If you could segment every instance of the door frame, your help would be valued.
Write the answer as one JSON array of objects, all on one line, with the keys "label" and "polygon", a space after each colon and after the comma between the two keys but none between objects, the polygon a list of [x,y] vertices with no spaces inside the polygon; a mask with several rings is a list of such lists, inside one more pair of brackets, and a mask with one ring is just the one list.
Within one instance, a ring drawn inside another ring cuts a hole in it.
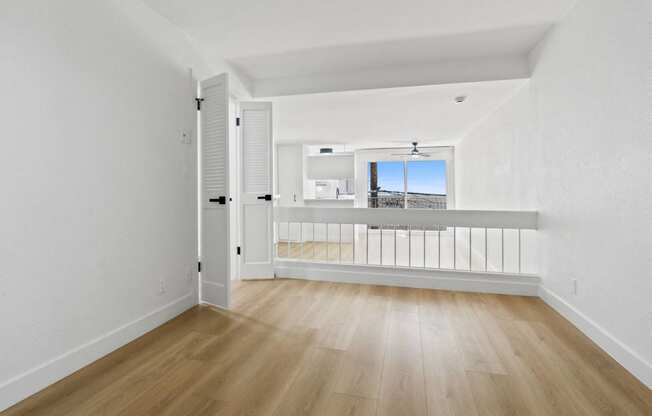
[{"label": "door frame", "polygon": [[236,120],[240,118],[240,111],[239,107],[240,99],[238,95],[231,92],[229,99],[229,115],[230,119],[229,124],[230,128],[229,132],[230,152],[230,180],[233,185],[231,188],[232,207],[230,220],[231,232],[230,250],[231,266],[230,274],[232,280],[240,280],[240,259],[236,249],[241,245],[241,229],[240,225],[241,209],[240,203],[241,185],[241,159],[240,128],[236,125]]}]

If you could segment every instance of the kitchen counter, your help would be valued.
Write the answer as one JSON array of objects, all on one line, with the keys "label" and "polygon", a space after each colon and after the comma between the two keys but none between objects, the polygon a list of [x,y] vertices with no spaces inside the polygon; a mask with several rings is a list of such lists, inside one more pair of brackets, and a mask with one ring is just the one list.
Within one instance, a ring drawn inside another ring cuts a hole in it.
[{"label": "kitchen counter", "polygon": [[332,198],[325,199],[308,198],[304,199],[304,204],[307,206],[323,206],[327,207],[332,206],[340,206],[353,207],[354,203],[354,196],[349,196],[347,197],[342,197],[338,199]]}]

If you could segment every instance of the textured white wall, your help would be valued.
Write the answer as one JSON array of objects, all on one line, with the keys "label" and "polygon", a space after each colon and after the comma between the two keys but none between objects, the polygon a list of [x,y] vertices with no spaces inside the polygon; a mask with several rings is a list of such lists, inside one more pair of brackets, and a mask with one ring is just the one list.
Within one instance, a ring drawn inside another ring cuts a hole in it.
[{"label": "textured white wall", "polygon": [[[188,277],[196,278],[196,144],[181,144],[180,134],[195,131],[194,91],[188,69],[191,65],[206,75],[208,70],[196,62],[182,36],[165,30],[165,21],[130,2],[129,7],[147,21],[136,23],[119,2],[77,0],[55,1],[9,1],[3,1],[0,16],[0,121],[2,127],[0,155],[0,393],[0,409],[16,399],[9,382],[50,361],[189,294],[193,297],[196,285]],[[159,279],[164,279],[167,292],[159,295]]]},{"label": "textured white wall", "polygon": [[[652,20],[652,2],[641,0],[623,2],[582,0],[548,36],[532,55],[533,77],[528,85],[478,126],[456,147],[457,199],[459,208],[536,209],[540,212],[540,271],[544,286],[601,329],[626,353],[619,358],[643,380],[652,386],[652,278],[652,242],[648,230],[652,229],[652,185],[650,170],[652,163]],[[573,294],[572,279],[578,279],[578,294]]]},{"label": "textured white wall", "polygon": [[529,82],[523,87],[496,111],[476,126],[455,148],[455,172],[457,205],[460,209],[533,210],[538,209],[537,190],[537,176],[540,171],[537,166],[540,162],[540,150],[535,118],[532,109]]}]

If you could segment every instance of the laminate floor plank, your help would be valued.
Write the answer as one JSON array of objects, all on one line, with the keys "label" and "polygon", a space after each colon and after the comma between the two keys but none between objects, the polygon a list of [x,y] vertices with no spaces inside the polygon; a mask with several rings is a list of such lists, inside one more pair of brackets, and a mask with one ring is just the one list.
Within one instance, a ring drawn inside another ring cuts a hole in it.
[{"label": "laminate floor plank", "polygon": [[[537,298],[283,279],[235,282],[231,311],[196,305],[176,318],[5,411],[0,416],[279,416],[292,415],[335,416],[463,416],[506,415],[563,416],[652,415],[652,392],[565,319]],[[328,257],[339,255],[336,245],[329,247]],[[292,256],[301,256],[300,247],[291,246]],[[314,247],[326,258],[325,247]]]},{"label": "laminate floor plank", "polygon": [[320,413],[323,409],[327,408],[328,401],[331,397],[332,387],[335,380],[335,373],[341,359],[342,351],[323,348],[312,348],[310,352],[305,356],[305,360],[285,395],[282,399],[274,414],[276,416],[295,416]]},{"label": "laminate floor plank", "polygon": [[366,399],[361,397],[336,393],[332,393],[326,403],[325,407],[319,410],[316,414],[316,416],[376,416],[377,406],[376,400]]},{"label": "laminate floor plank", "polygon": [[432,416],[476,416],[477,414],[469,381],[463,363],[463,355],[453,330],[453,322],[450,318],[450,311],[455,301],[450,292],[436,291],[423,291],[420,298],[420,326],[424,359],[424,368],[427,398],[428,414]]},{"label": "laminate floor plank", "polygon": [[[378,416],[384,416],[402,415],[407,416],[421,416],[427,414],[424,370],[421,337],[417,314],[399,307],[390,311],[388,335],[382,377],[380,397],[378,403]],[[398,301],[402,306],[403,300]]]},{"label": "laminate floor plank", "polygon": [[[482,294],[474,304],[474,311],[478,320],[489,334],[491,334],[490,340],[507,373],[510,377],[506,378],[507,388],[523,414],[532,415],[551,416],[560,413],[553,405],[554,400],[550,400],[546,397],[544,389],[538,388],[537,376],[529,362],[523,358],[519,352],[513,348],[509,338],[499,323],[505,320],[492,313],[495,309],[495,302],[487,302],[487,298]],[[508,318],[507,322],[513,323],[514,319]]]},{"label": "laminate floor plank", "polygon": [[178,366],[203,345],[211,341],[210,336],[193,332],[185,336],[165,351],[149,360],[145,360],[136,368],[124,377],[119,378],[88,400],[79,404],[69,412],[69,416],[96,415],[108,416],[119,414],[142,394],[155,385],[168,373],[175,370]]},{"label": "laminate floor plank", "polygon": [[424,368],[428,415],[433,416],[477,416],[477,411],[474,402],[471,387],[464,366],[460,365],[462,357],[451,329],[425,323],[420,326],[422,338],[422,344],[424,359]]},{"label": "laminate floor plank", "polygon": [[360,314],[358,325],[348,348],[344,353],[337,374],[334,392],[362,397],[369,399],[378,399],[380,392],[380,388],[387,338],[389,311],[389,297],[373,295],[371,288],[367,300]]}]

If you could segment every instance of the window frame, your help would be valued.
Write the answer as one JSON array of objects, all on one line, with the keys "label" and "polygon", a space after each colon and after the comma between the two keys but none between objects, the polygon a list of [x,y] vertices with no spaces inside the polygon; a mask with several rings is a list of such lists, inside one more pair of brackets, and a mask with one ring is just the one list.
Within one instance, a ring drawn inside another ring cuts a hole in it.
[{"label": "window frame", "polygon": [[[355,151],[355,207],[364,208],[368,208],[368,199],[367,197],[369,180],[368,167],[369,162],[396,161],[402,161],[409,160],[409,158],[400,156],[393,155],[403,149],[393,148],[381,148],[379,149],[363,149]],[[431,155],[428,157],[421,157],[416,160],[444,160],[446,163],[446,177],[447,209],[455,209],[454,166],[454,146],[442,146],[440,147],[420,147],[421,152]],[[419,208],[405,208],[403,209],[417,209]]]}]

